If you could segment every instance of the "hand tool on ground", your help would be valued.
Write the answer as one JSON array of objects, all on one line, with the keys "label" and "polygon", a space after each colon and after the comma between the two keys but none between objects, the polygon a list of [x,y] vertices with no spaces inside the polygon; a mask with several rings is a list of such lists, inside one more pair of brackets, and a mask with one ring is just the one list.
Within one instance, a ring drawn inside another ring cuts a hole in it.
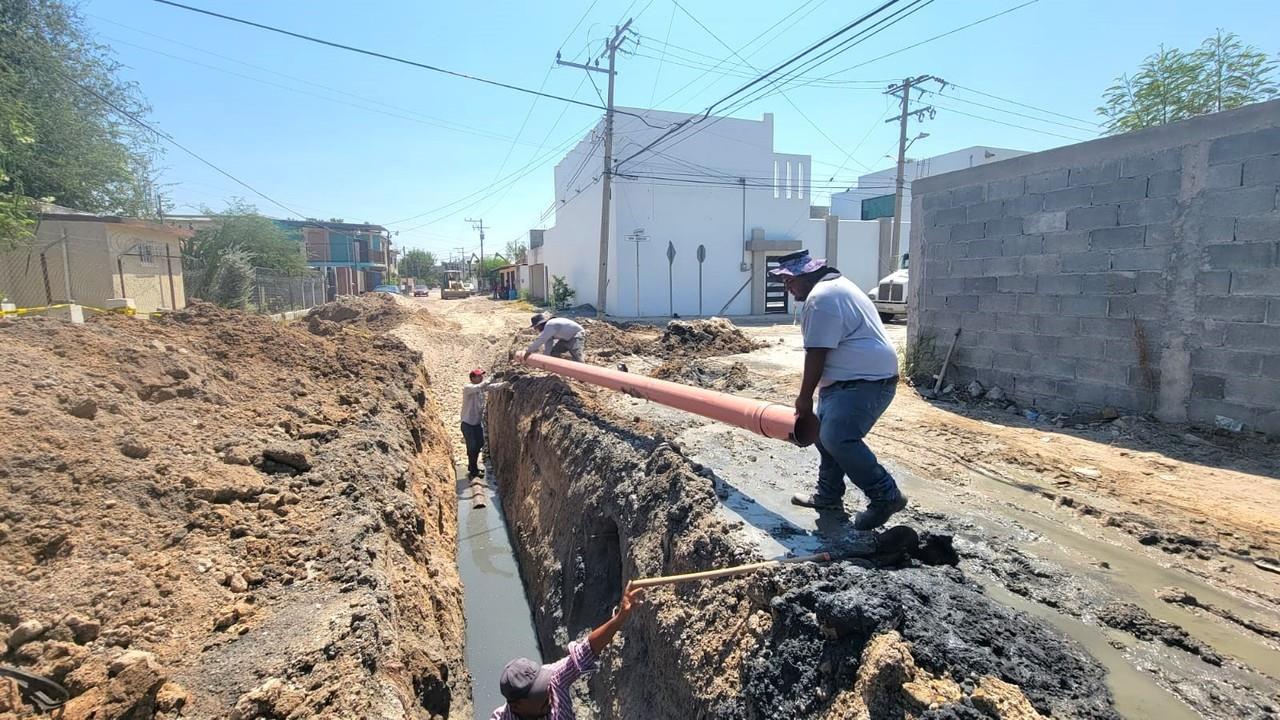
[{"label": "hand tool on ground", "polygon": [[936,396],[941,390],[949,364],[961,333],[961,329],[957,328],[954,335],[935,382],[933,393]]}]

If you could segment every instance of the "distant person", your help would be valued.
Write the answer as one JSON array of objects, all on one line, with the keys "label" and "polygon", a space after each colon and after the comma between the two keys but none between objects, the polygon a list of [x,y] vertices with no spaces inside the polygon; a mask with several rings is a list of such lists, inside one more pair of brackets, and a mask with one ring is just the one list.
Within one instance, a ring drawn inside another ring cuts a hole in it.
[{"label": "distant person", "polygon": [[527,347],[527,355],[533,355],[540,351],[553,357],[558,357],[566,353],[575,361],[584,362],[585,340],[585,330],[581,325],[567,318],[549,318],[545,313],[537,313],[531,319],[531,326],[541,334]]},{"label": "distant person", "polygon": [[463,400],[461,414],[461,431],[465,442],[468,459],[468,478],[479,477],[483,474],[479,466],[479,455],[484,446],[485,440],[483,424],[485,405],[485,392],[505,387],[506,383],[487,380],[483,369],[477,368],[470,371],[469,378],[470,384],[463,387]]},{"label": "distant person", "polygon": [[805,358],[801,390],[795,402],[797,419],[813,417],[813,392],[818,390],[820,401],[817,414],[820,425],[817,447],[820,459],[816,492],[793,495],[793,504],[819,509],[841,509],[846,477],[866,495],[869,506],[854,517],[854,529],[865,531],[882,526],[895,513],[905,508],[908,500],[863,440],[894,398],[898,379],[897,355],[868,296],[824,260],[811,258],[806,250],[781,257],[778,267],[769,274],[781,277],[789,294],[802,303],[801,319]]},{"label": "distant person", "polygon": [[552,664],[544,665],[527,658],[518,658],[508,663],[504,669],[500,681],[500,690],[507,702],[492,713],[489,720],[572,720],[576,718],[570,696],[570,688],[577,679],[596,670],[598,656],[609,644],[643,596],[643,589],[628,589],[624,591],[616,614],[609,620],[592,631],[585,640],[574,641],[568,645],[566,657]]}]

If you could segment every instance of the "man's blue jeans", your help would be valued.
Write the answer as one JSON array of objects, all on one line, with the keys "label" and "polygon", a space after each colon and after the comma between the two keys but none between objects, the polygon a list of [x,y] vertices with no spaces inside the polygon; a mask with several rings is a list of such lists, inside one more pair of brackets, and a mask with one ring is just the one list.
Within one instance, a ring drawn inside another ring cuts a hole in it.
[{"label": "man's blue jeans", "polygon": [[845,476],[865,494],[870,501],[888,501],[896,497],[898,489],[893,478],[880,464],[863,439],[890,404],[896,394],[896,379],[882,381],[860,382],[825,387],[819,393],[819,406],[817,412],[820,422],[819,438],[816,444],[821,457],[817,494],[820,499],[838,501],[845,492]]}]

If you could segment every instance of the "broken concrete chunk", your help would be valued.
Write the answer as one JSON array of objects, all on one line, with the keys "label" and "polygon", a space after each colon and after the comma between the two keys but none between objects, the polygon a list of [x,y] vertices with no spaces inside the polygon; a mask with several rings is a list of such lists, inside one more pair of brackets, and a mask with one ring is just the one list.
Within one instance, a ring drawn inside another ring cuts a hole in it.
[{"label": "broken concrete chunk", "polygon": [[72,633],[76,643],[83,645],[97,639],[101,630],[101,624],[97,621],[82,618],[76,615],[71,615],[66,618],[65,623]]},{"label": "broken concrete chunk", "polygon": [[242,593],[247,591],[249,586],[248,583],[243,574],[239,573],[235,573],[230,576],[228,584],[229,589],[235,593]]},{"label": "broken concrete chunk", "polygon": [[967,393],[973,398],[982,398],[985,390],[982,384],[976,380],[972,380],[966,388]]}]

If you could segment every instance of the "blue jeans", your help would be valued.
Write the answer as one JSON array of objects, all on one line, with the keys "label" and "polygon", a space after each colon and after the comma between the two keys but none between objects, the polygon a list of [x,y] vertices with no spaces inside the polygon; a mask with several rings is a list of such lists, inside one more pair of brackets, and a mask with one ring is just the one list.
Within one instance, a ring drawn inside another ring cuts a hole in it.
[{"label": "blue jeans", "polygon": [[863,440],[894,398],[896,391],[896,379],[880,382],[858,382],[847,385],[828,386],[819,392],[819,406],[817,412],[820,422],[819,438],[816,444],[821,458],[819,470],[817,495],[823,500],[839,500],[845,492],[845,476],[865,494],[870,501],[893,500],[899,491],[893,478],[883,467]]}]

